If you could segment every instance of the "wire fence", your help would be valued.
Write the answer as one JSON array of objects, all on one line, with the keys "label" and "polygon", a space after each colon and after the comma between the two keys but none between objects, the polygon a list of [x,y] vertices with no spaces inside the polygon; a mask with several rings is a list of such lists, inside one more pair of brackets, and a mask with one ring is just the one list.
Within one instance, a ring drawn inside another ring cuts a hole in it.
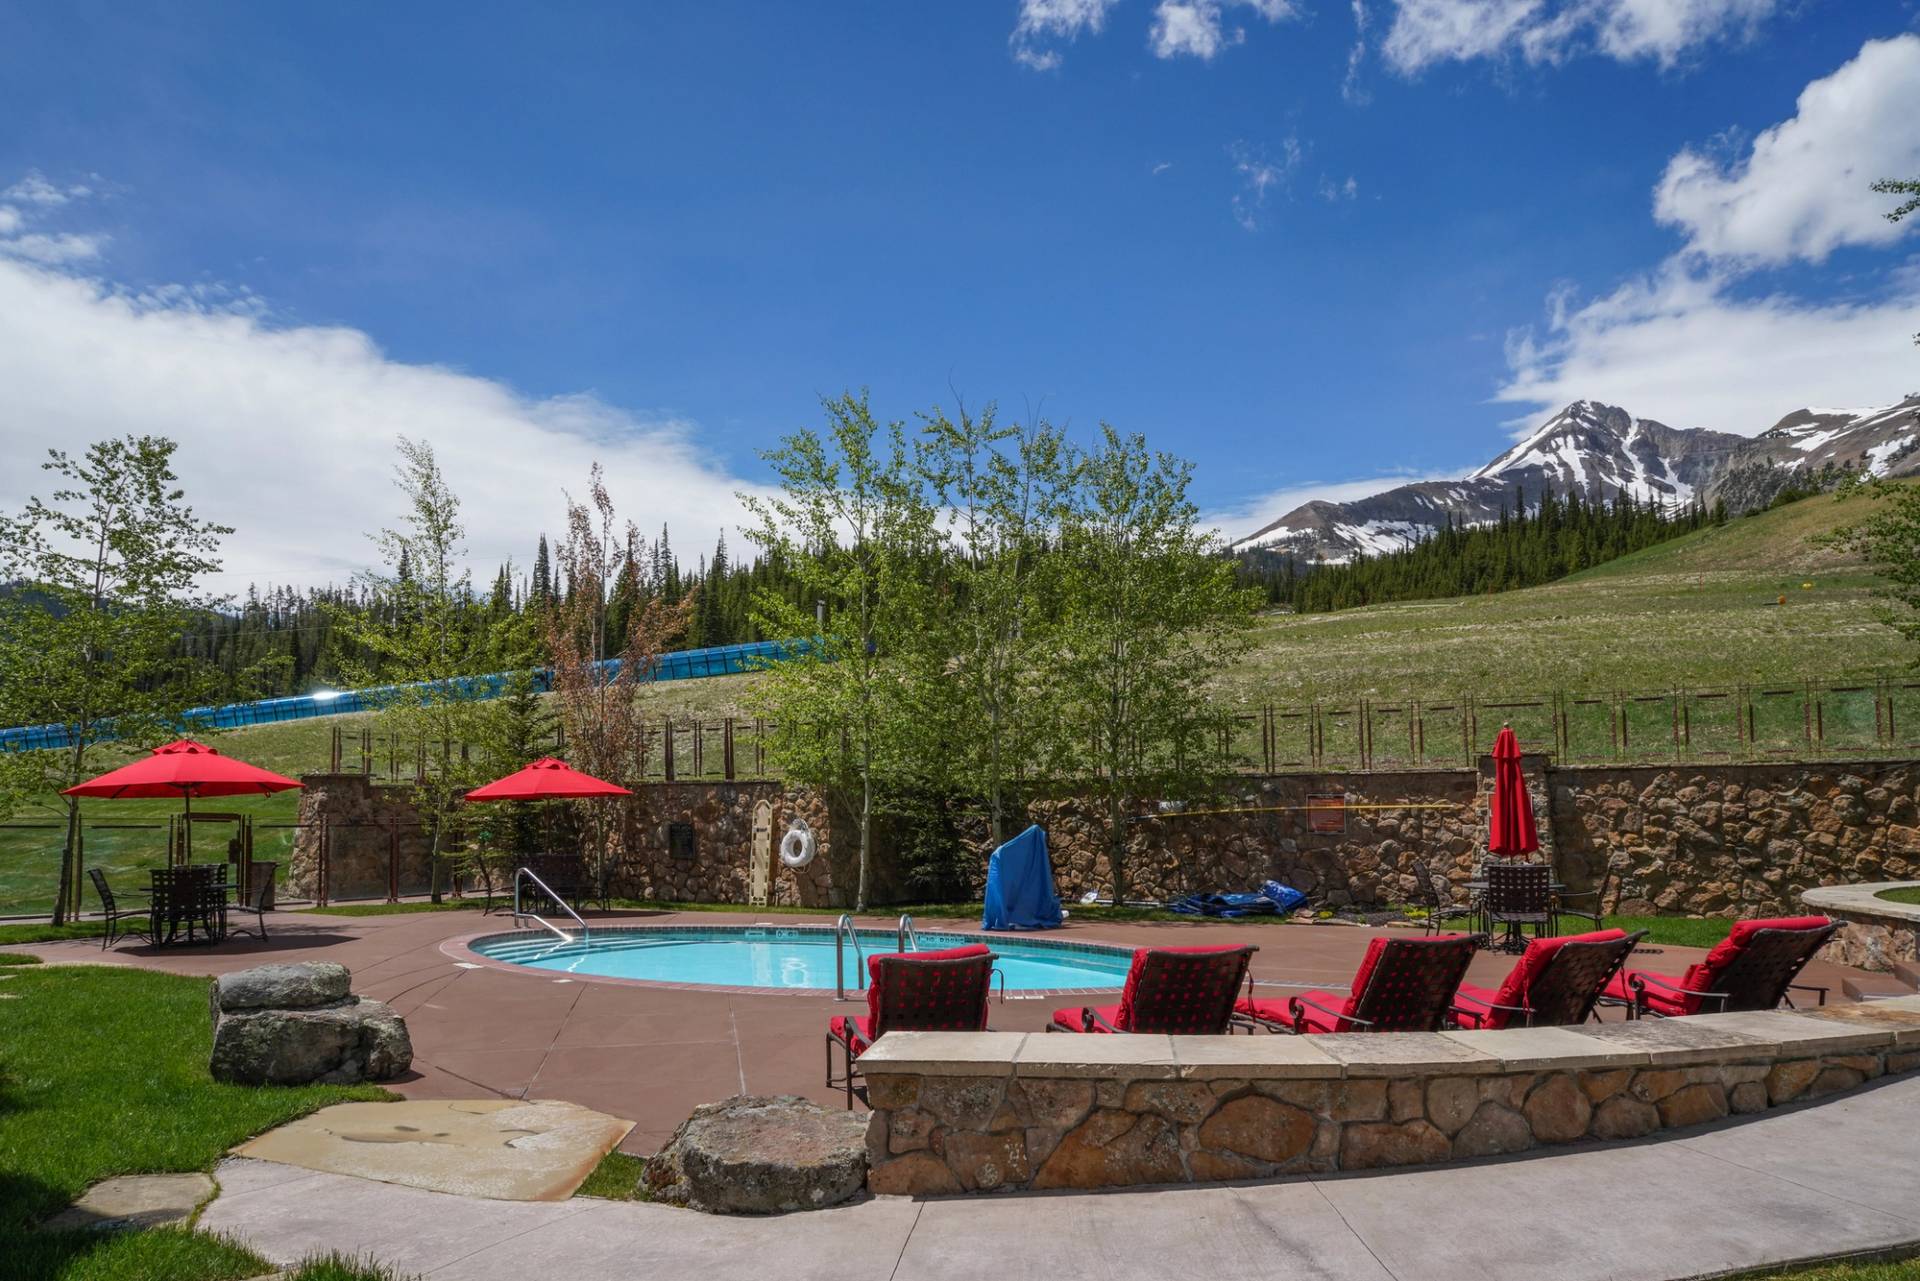
[{"label": "wire fence", "polygon": [[[1264,704],[1231,715],[1217,745],[1233,770],[1248,774],[1399,771],[1471,768],[1488,752],[1501,726],[1512,725],[1524,751],[1549,755],[1560,767],[1920,756],[1920,676],[1659,690],[1572,691],[1465,698],[1361,699],[1346,703]],[[754,780],[778,777],[775,724],[762,718],[663,718],[648,730],[637,773],[626,781]],[[443,747],[373,729],[334,728],[327,769],[393,781],[424,779]],[[477,747],[447,743],[446,754],[469,763]],[[556,730],[549,747],[557,756],[566,753],[565,734]],[[1096,773],[1090,737],[1083,772]]]}]

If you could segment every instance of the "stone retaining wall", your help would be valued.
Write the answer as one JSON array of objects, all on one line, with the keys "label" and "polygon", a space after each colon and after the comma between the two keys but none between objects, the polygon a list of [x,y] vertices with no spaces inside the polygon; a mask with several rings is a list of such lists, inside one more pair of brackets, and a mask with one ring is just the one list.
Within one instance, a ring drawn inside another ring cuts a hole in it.
[{"label": "stone retaining wall", "polygon": [[1636,1138],[1836,1093],[1886,1074],[1920,1069],[1920,997],[1798,1013],[1728,1014],[1616,1024],[1477,1032],[1207,1037],[993,1033],[890,1033],[860,1058],[873,1110],[869,1125],[870,1189],[877,1193],[929,1195],[1009,1189],[1090,1188],[1202,1182],[1448,1162],[1580,1141]]},{"label": "stone retaining wall", "polygon": [[[1920,876],[1920,765],[1913,762],[1775,763],[1559,769],[1533,755],[1523,761],[1546,853],[1573,891],[1599,889],[1610,912],[1740,917],[1794,912],[1802,892],[1822,886]],[[1164,899],[1203,889],[1252,889],[1268,878],[1287,881],[1336,906],[1381,906],[1414,898],[1416,865],[1435,862],[1463,881],[1483,854],[1491,764],[1476,769],[1238,778],[1200,809],[1233,811],[1164,818],[1149,801],[1138,805],[1128,831],[1128,876],[1133,896]],[[768,782],[681,782],[636,785],[615,880],[618,892],[638,896],[746,902],[751,854],[751,810],[760,798],[774,803],[777,837],[793,813],[807,816],[824,850],[805,875],[774,869],[774,902],[826,907],[850,906],[857,871],[851,825],[819,796]],[[1063,898],[1111,889],[1103,815],[1083,797],[1042,796],[1028,802],[1024,817],[1047,828]],[[308,776],[301,821],[329,814],[380,819],[402,814],[403,841],[418,835],[404,792],[352,776]],[[872,871],[872,903],[897,901],[906,896],[882,825]],[[1344,795],[1350,807],[1342,832],[1311,832],[1305,811],[1310,796]],[[676,820],[694,824],[697,856],[691,863],[671,859],[665,830]],[[964,833],[977,894],[990,850],[983,820]],[[311,862],[313,840],[304,830],[295,842],[294,885]],[[356,839],[343,838],[335,851],[335,897],[343,896],[339,864]],[[384,844],[359,861],[386,857]],[[370,879],[356,865],[347,880]]]},{"label": "stone retaining wall", "polygon": [[1920,973],[1920,905],[1899,903],[1878,897],[1881,890],[1920,887],[1918,882],[1885,882],[1808,890],[1801,898],[1809,909],[1837,919],[1841,927],[1822,952],[1822,958],[1841,965],[1881,972],[1902,969]]}]

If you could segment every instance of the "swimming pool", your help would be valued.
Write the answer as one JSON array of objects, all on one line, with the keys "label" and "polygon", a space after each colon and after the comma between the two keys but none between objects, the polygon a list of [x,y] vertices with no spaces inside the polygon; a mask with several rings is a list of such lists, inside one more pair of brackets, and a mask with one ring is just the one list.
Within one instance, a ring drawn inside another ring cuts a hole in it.
[{"label": "swimming pool", "polygon": [[[784,990],[833,990],[835,986],[835,934],[830,927],[779,926],[697,927],[596,927],[587,938],[565,944],[551,934],[524,931],[480,937],[466,944],[474,954],[494,961],[565,974],[663,983]],[[1121,989],[1132,957],[1126,948],[1025,938],[986,938],[922,931],[917,938],[921,951],[984,941],[993,948],[1007,991]],[[865,955],[896,950],[896,933],[890,930],[864,929],[857,932]],[[866,972],[848,948],[843,961],[847,991],[866,986]]]}]

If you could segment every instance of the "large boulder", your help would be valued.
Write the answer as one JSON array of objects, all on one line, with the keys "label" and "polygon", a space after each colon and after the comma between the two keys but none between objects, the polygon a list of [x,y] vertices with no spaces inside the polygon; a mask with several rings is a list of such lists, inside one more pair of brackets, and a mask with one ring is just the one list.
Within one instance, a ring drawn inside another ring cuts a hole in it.
[{"label": "large boulder", "polygon": [[697,1108],[646,1168],[645,1179],[656,1199],[714,1213],[776,1213],[823,1208],[850,1199],[864,1187],[867,1171],[867,1114],[825,1108],[796,1096],[738,1096]]},{"label": "large boulder", "polygon": [[213,987],[214,1041],[209,1070],[216,1080],[239,1084],[353,1083],[392,1079],[409,1069],[413,1052],[404,1020],[386,1004],[349,995],[350,974],[344,967],[329,963],[266,966],[222,976]]},{"label": "large boulder", "polygon": [[280,1009],[311,1008],[337,1004],[347,999],[350,993],[350,971],[344,966],[330,961],[264,965],[222,975],[215,980],[211,994],[214,1013],[271,1008]]}]

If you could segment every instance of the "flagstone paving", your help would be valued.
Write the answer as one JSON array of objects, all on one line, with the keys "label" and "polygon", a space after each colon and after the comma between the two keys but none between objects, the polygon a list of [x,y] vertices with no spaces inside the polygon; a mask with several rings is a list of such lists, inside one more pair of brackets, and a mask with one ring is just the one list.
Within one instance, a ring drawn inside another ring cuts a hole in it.
[{"label": "flagstone paving", "polygon": [[279,1265],[323,1249],[369,1254],[433,1281],[521,1281],[530,1275],[604,1281],[644,1276],[909,1281],[1071,1279],[1314,1277],[1334,1281],[1670,1281],[1920,1243],[1920,1078],[1886,1079],[1847,1096],[1673,1137],[1628,1144],[1588,1145],[1456,1166],[1273,1182],[1097,1193],[1005,1195],[922,1201],[882,1197],[826,1211],[771,1217],[722,1217],[639,1202],[490,1202],[236,1158],[219,1167],[222,1193],[202,1215],[200,1227],[231,1234]]}]

